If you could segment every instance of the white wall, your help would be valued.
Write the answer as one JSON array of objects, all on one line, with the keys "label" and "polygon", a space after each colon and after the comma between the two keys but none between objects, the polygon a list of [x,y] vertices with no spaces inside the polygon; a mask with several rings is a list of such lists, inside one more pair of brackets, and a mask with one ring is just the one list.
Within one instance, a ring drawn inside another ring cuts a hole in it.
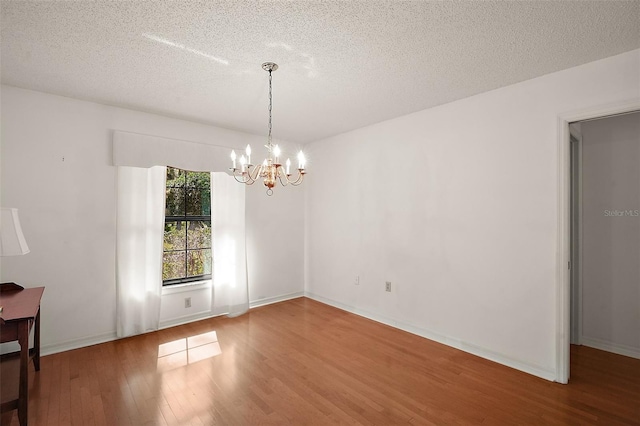
[{"label": "white wall", "polygon": [[581,340],[583,344],[640,358],[640,113],[626,115],[582,123],[582,217],[583,221],[582,244],[582,333]]},{"label": "white wall", "polygon": [[[640,97],[640,51],[638,50],[402,117],[310,144],[307,148],[311,173],[302,188],[286,188],[267,199],[260,187],[248,188],[247,212],[251,299],[276,297],[301,291],[303,258],[305,290],[311,296],[547,378],[555,377],[556,263],[558,176],[558,115]],[[27,256],[2,259],[1,281],[13,280],[28,286],[47,285],[43,302],[43,346],[52,348],[115,336],[115,175],[111,160],[110,132],[115,129],[240,148],[248,142],[260,147],[263,138],[174,119],[8,87],[2,86],[1,205],[18,208],[31,251]],[[393,292],[384,293],[384,281],[392,281]],[[300,207],[304,193],[304,219]]]},{"label": "white wall", "polygon": [[[0,276],[1,281],[15,281],[28,287],[46,285],[42,306],[42,345],[46,352],[113,338],[115,333],[115,168],[112,164],[112,130],[119,130],[238,148],[250,143],[255,147],[264,145],[264,137],[237,132],[171,118],[5,86],[1,86],[1,205],[18,208],[23,229],[32,253],[20,257],[2,258]],[[260,186],[247,188],[247,219],[250,296],[254,303],[300,293],[303,288],[303,217],[303,188],[280,188],[269,199]],[[187,292],[163,302],[163,322],[197,313],[197,303],[189,310],[184,310],[183,298]],[[282,259],[287,259],[292,263],[284,268]],[[193,292],[197,298],[201,290],[195,288]],[[273,263],[278,269],[265,268]]]},{"label": "white wall", "polygon": [[[313,170],[326,170],[321,179],[310,179],[306,191],[305,242],[305,291],[310,296],[552,380],[555,376],[556,314],[556,267],[558,200],[558,115],[640,97],[640,50],[630,52],[370,126],[310,144],[307,149]],[[384,281],[392,281],[392,293],[384,292]],[[354,285],[355,276],[360,276],[360,285]]]}]

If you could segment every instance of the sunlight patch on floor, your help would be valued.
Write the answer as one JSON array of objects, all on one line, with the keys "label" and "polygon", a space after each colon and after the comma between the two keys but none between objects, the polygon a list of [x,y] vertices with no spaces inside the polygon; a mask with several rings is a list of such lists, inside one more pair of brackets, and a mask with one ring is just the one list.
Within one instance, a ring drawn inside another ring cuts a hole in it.
[{"label": "sunlight patch on floor", "polygon": [[157,369],[161,371],[166,371],[217,356],[222,353],[215,331],[176,340],[159,345],[158,350]]}]

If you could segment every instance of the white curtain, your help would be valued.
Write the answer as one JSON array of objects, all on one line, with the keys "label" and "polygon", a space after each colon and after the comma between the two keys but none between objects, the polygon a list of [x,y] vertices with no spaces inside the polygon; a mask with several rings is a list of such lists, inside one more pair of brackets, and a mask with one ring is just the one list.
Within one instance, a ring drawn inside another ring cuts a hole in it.
[{"label": "white curtain", "polygon": [[159,324],[162,283],[163,235],[164,229],[165,191],[166,167],[161,166],[142,168],[118,166],[117,171],[117,209],[116,254],[117,320],[117,337],[124,337],[158,329]]},{"label": "white curtain", "polygon": [[213,315],[227,314],[231,317],[240,315],[248,311],[249,307],[245,234],[245,185],[237,183],[234,178],[226,173],[217,172],[211,174],[212,190],[212,212],[213,282],[212,304],[211,309]]}]

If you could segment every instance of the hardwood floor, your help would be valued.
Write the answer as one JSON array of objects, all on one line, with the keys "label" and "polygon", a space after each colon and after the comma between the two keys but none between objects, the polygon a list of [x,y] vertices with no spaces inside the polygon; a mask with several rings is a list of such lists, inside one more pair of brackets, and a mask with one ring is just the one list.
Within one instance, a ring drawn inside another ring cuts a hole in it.
[{"label": "hardwood floor", "polygon": [[[392,328],[305,298],[300,298],[252,310],[249,314],[234,319],[216,318],[108,343],[43,357],[39,374],[30,374],[29,425],[168,425],[369,424],[384,425],[407,424],[491,424],[498,425],[587,424],[620,425],[640,424],[640,361],[584,347],[572,347],[572,379],[570,385],[555,384],[425,339]],[[5,424],[17,425],[17,414],[3,417]]]}]

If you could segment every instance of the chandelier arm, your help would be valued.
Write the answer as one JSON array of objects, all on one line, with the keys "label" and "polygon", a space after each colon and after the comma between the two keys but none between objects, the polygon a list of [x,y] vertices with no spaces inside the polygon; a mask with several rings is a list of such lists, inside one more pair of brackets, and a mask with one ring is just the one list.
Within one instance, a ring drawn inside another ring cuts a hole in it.
[{"label": "chandelier arm", "polygon": [[267,175],[267,169],[264,165],[260,165],[256,170],[254,177],[255,180],[258,180],[258,178],[265,178]]},{"label": "chandelier arm", "polygon": [[293,186],[297,186],[301,184],[304,178],[305,173],[299,170],[298,171],[298,175],[295,181],[293,181],[289,180],[289,183]]},{"label": "chandelier arm", "polygon": [[232,168],[231,171],[232,171],[232,175],[237,182],[241,183],[245,183],[245,184],[250,181],[248,174],[240,170],[241,169]]},{"label": "chandelier arm", "polygon": [[284,180],[287,183],[282,185],[285,185],[293,182],[291,180],[290,178],[290,175],[285,174],[287,173],[282,173]]},{"label": "chandelier arm", "polygon": [[237,175],[235,171],[234,170],[233,175],[234,178],[237,182],[246,184],[247,182],[247,180],[242,179],[238,179],[239,176]]},{"label": "chandelier arm", "polygon": [[253,182],[252,183],[256,181],[257,179],[257,172],[259,169],[259,167],[254,168],[253,170],[253,174],[252,176],[252,171],[250,167],[249,167],[247,171],[248,179]]},{"label": "chandelier arm", "polygon": [[287,182],[295,186],[300,180],[300,175],[298,172],[298,175],[296,179],[292,179],[291,174],[287,175]]},{"label": "chandelier arm", "polygon": [[250,183],[251,181],[250,185],[257,181],[261,176],[262,178],[262,171],[263,167],[261,164],[260,166],[256,166],[253,170],[249,169],[247,171],[247,178]]},{"label": "chandelier arm", "polygon": [[[247,166],[247,172],[241,171],[238,169],[232,169],[232,173],[234,178],[237,182],[246,184],[251,186],[257,179],[258,173],[254,172],[252,177],[251,166]],[[253,169],[255,171],[258,169]]]},{"label": "chandelier arm", "polygon": [[[286,174],[282,172],[280,168],[279,169],[278,167],[277,176],[282,186],[287,186],[288,182],[289,184],[290,182],[287,175]],[[284,176],[284,181],[283,179]]]},{"label": "chandelier arm", "polygon": [[242,174],[246,184],[247,183],[249,185],[253,184],[255,181],[254,177],[253,179],[249,172],[247,172]]}]

